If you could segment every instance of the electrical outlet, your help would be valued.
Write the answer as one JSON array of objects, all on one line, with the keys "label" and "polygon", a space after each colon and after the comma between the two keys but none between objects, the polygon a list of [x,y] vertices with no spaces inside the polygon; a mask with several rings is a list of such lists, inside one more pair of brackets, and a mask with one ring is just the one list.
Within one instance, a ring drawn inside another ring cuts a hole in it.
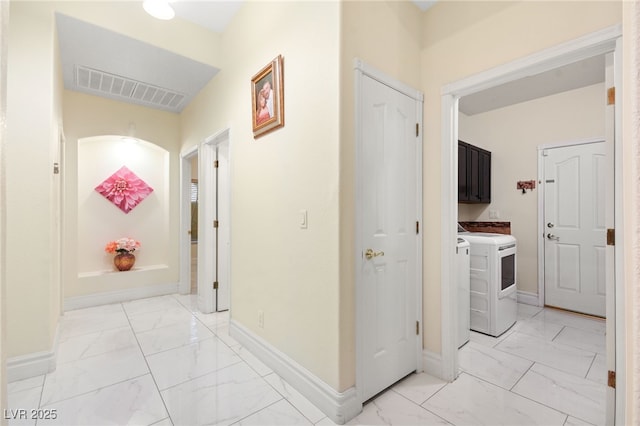
[{"label": "electrical outlet", "polygon": [[263,310],[259,310],[258,313],[258,324],[259,328],[264,328],[264,312]]},{"label": "electrical outlet", "polygon": [[489,218],[492,219],[498,219],[500,218],[500,214],[498,210],[489,209]]}]

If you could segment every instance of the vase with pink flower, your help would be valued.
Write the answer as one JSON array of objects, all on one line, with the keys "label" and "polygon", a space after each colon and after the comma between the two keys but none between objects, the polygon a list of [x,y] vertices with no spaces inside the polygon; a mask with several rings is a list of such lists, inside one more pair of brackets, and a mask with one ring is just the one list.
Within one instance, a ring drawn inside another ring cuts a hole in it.
[{"label": "vase with pink flower", "polygon": [[108,242],[105,247],[105,251],[110,254],[117,253],[114,259],[114,264],[118,271],[128,271],[134,266],[136,258],[133,253],[140,248],[140,242],[128,237],[124,237],[116,240]]}]

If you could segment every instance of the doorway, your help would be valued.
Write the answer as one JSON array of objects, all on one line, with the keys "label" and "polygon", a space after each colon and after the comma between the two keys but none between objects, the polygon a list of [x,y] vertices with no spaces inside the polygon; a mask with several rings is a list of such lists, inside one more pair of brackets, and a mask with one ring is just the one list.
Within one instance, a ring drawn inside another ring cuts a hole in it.
[{"label": "doorway", "polygon": [[[442,378],[452,381],[457,375],[458,362],[454,336],[457,313],[455,299],[449,288],[449,283],[455,275],[453,254],[455,251],[457,211],[457,143],[458,105],[460,98],[483,90],[547,71],[581,60],[608,53],[613,53],[615,82],[619,90],[621,83],[621,26],[615,26],[496,68],[443,87],[442,106],[443,110],[442,133],[442,237],[441,289],[443,305],[441,336],[442,334]],[[611,145],[615,147],[615,168],[608,173],[608,178],[616,181],[615,188],[616,195],[612,202],[616,207],[616,214],[612,219],[613,223],[608,225],[614,229],[619,243],[622,238],[622,223],[619,211],[621,200],[619,193],[621,178],[620,135],[618,131]],[[624,322],[624,314],[621,308],[620,292],[607,292],[607,317],[611,319],[607,324],[607,337],[623,332]],[[622,341],[607,338],[607,360],[610,371],[615,372],[617,377],[624,377],[624,351],[621,345]],[[615,413],[624,413],[624,396],[615,397],[614,388],[607,387],[607,423],[613,423]],[[620,245],[615,245],[615,276],[618,278],[621,271]],[[622,283],[621,279],[614,279],[609,285],[613,287]],[[607,269],[613,270],[613,262],[607,262]],[[619,117],[616,112],[615,127],[619,126]]]},{"label": "doorway", "polygon": [[[182,155],[182,202],[181,225],[182,232],[181,251],[181,281],[180,290],[182,294],[196,293],[198,309],[203,313],[229,310],[230,306],[231,264],[231,188],[230,159],[230,133],[227,129],[219,133],[211,136],[197,146]],[[195,278],[195,291],[192,291],[192,282]],[[193,217],[197,217],[197,223],[192,223]],[[196,242],[191,241],[195,235]],[[193,169],[197,168],[197,174]]]},{"label": "doorway", "polygon": [[181,243],[180,281],[179,292],[182,294],[188,294],[197,295],[197,263],[198,259],[197,254],[198,230],[197,226],[198,218],[198,147],[196,146],[181,155]]},{"label": "doorway", "polygon": [[198,258],[197,254],[198,240],[198,200],[199,196],[198,177],[198,157],[197,154],[191,157],[191,181],[189,195],[190,193],[190,228],[188,232],[191,241],[190,250],[190,294],[197,294],[197,276]]},{"label": "doorway", "polygon": [[206,313],[228,310],[230,306],[230,287],[231,283],[230,264],[231,241],[230,237],[231,219],[230,131],[227,129],[206,139],[200,146],[199,153],[199,163],[198,250],[198,306],[201,312]]},{"label": "doorway", "polygon": [[421,371],[422,337],[421,323],[422,265],[420,221],[422,201],[422,169],[421,140],[422,94],[357,61],[356,65],[357,143],[356,247],[358,252],[356,256],[356,386],[360,403],[365,401],[414,371]]}]

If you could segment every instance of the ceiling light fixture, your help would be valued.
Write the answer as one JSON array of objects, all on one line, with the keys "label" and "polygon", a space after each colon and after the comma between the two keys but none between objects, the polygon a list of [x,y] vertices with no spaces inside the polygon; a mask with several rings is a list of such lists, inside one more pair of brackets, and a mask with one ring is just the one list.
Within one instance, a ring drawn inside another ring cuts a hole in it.
[{"label": "ceiling light fixture", "polygon": [[150,15],[158,19],[165,20],[169,20],[175,17],[175,12],[173,8],[169,5],[169,1],[165,0],[144,0],[143,5],[144,10]]}]

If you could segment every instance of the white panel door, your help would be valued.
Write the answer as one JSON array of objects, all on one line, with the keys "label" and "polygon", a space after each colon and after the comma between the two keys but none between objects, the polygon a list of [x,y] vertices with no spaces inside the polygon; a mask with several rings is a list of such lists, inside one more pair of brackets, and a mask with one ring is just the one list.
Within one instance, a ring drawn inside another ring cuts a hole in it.
[{"label": "white panel door", "polygon": [[606,251],[606,231],[605,227],[607,168],[606,148],[604,142],[592,143],[548,149],[544,151],[545,207],[545,304],[570,310],[605,317]]},{"label": "white panel door", "polygon": [[[416,305],[415,294],[417,275],[416,267],[418,234],[416,236],[417,204],[417,173],[416,100],[409,97],[365,75],[362,84],[362,151],[361,189],[363,210],[361,219],[362,239],[362,273],[364,309],[363,401],[368,399],[417,369]],[[367,249],[371,257],[367,258]]]}]

